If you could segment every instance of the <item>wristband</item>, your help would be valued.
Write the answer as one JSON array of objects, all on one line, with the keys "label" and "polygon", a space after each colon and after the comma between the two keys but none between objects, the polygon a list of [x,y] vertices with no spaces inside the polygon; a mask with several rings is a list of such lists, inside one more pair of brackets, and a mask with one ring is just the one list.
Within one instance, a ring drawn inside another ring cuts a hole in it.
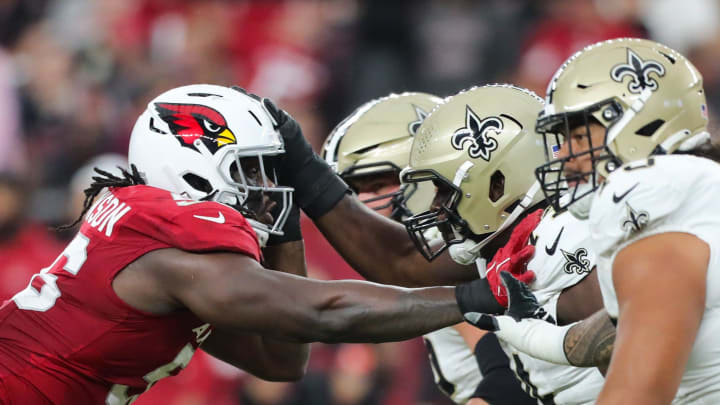
[{"label": "wristband", "polygon": [[293,186],[295,189],[295,199],[298,204],[309,217],[314,220],[319,218],[328,212],[347,194],[351,193],[349,186],[338,176],[331,169],[324,161],[314,154],[312,158],[302,167],[295,177]]},{"label": "wristband", "polygon": [[484,314],[504,314],[505,308],[499,304],[492,293],[488,282],[486,278],[480,278],[467,283],[460,284],[456,287],[455,292],[456,300],[460,309],[463,314],[473,313],[472,312]]}]

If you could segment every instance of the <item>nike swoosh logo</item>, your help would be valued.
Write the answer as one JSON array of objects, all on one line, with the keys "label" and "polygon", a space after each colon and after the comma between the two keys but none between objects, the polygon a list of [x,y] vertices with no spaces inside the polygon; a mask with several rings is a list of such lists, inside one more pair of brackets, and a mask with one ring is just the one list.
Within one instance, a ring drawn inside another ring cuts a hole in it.
[{"label": "nike swoosh logo", "polygon": [[192,215],[196,218],[216,223],[221,224],[225,223],[225,218],[222,212],[218,212],[218,216],[216,217],[212,217],[197,215]]},{"label": "nike swoosh logo", "polygon": [[564,230],[564,227],[562,227],[555,240],[551,247],[545,247],[546,253],[551,256],[554,255],[554,254],[556,250],[561,236]]},{"label": "nike swoosh logo", "polygon": [[633,190],[633,189],[639,185],[639,183],[637,183],[630,188],[620,195],[616,195],[614,192],[612,198],[614,203],[618,203]]}]

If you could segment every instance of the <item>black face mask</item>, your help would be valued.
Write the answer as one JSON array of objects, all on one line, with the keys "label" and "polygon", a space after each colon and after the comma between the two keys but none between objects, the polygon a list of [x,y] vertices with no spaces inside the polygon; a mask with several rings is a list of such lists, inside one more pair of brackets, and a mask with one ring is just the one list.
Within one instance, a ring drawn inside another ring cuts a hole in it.
[{"label": "black face mask", "polygon": [[[596,168],[603,164],[609,173],[622,163],[616,160],[606,144],[606,140],[600,144],[593,144],[590,129],[590,124],[596,121],[592,114],[598,111],[602,111],[604,116],[608,118],[609,124],[606,128],[606,135],[610,128],[619,121],[622,116],[622,109],[614,100],[607,100],[573,113],[562,113],[539,118],[535,130],[543,136],[545,147],[546,163],[537,167],[535,171],[536,177],[549,204],[553,206],[556,212],[562,212],[574,203],[582,199],[597,189],[601,182]],[[582,151],[574,151],[568,137],[572,129],[584,126],[589,148]],[[571,159],[578,159],[588,156],[592,162],[592,170],[570,174],[565,174],[565,166]],[[564,157],[556,157],[557,153],[565,141],[568,141],[568,155]],[[576,182],[584,182],[592,186],[585,189],[567,186]]]},{"label": "black face mask", "polygon": [[[466,221],[461,218],[457,211],[457,207],[462,191],[448,180],[433,170],[427,169],[406,173],[403,178],[403,182],[413,184],[422,181],[432,181],[436,184],[442,184],[448,189],[448,195],[446,200],[440,207],[417,214],[403,221],[410,237],[416,247],[428,261],[432,261],[452,244],[463,243],[471,233]],[[439,244],[426,238],[426,232],[432,228],[436,228],[442,236],[443,242]]]}]

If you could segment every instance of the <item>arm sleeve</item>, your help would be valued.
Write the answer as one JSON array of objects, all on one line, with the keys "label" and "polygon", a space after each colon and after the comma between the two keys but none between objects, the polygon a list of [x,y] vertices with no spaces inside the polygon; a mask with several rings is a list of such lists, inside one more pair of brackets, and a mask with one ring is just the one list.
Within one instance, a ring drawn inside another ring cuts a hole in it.
[{"label": "arm sleeve", "polygon": [[470,398],[480,398],[494,405],[535,405],[537,401],[524,392],[518,379],[510,368],[509,361],[502,349],[496,336],[492,333],[487,333],[477,343],[474,350],[474,354],[483,378]]}]

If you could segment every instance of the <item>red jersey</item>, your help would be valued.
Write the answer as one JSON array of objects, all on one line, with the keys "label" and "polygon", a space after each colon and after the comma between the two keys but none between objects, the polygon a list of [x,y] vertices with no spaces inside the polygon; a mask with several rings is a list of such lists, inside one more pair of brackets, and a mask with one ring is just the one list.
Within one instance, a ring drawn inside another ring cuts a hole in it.
[{"label": "red jersey", "polygon": [[210,333],[211,327],[188,311],[178,311],[168,315],[153,315],[132,308],[117,296],[112,287],[114,277],[137,258],[153,250],[172,247],[194,252],[225,251],[239,252],[260,260],[260,248],[254,231],[239,212],[220,203],[184,200],[164,190],[146,186],[113,188],[100,197],[87,214],[77,235],[54,262],[32,278],[28,286],[0,306],[0,404],[127,404],[161,378],[176,374],[188,363],[195,349]]}]

